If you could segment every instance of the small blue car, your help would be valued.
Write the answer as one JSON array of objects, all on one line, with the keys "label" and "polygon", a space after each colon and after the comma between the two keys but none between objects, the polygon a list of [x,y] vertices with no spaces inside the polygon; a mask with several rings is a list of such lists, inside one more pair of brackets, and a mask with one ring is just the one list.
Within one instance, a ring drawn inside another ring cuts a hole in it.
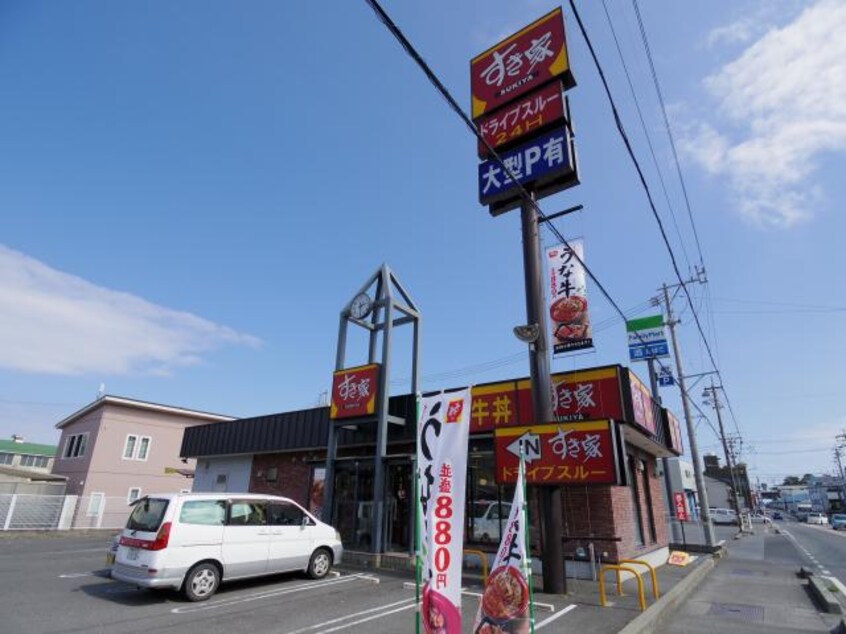
[{"label": "small blue car", "polygon": [[831,518],[831,525],[834,530],[842,530],[846,529],[846,514],[834,514]]}]

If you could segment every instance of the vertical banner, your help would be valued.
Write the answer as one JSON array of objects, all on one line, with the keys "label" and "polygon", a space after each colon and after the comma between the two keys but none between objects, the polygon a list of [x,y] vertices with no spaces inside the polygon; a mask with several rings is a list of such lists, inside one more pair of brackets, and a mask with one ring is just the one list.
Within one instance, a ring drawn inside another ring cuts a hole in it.
[{"label": "vertical banner", "polygon": [[521,456],[519,471],[509,517],[504,529],[504,533],[475,618],[472,630],[474,634],[514,633],[527,634],[533,630],[532,616],[531,612],[530,565],[528,549],[527,516],[525,509],[525,464]]},{"label": "vertical banner", "polygon": [[560,245],[547,249],[547,260],[549,268],[549,302],[552,332],[553,354],[559,354],[593,347],[592,332],[588,308],[585,271],[581,263],[584,259],[584,248],[582,240],[574,240],[569,242],[570,246]]},{"label": "vertical banner", "polygon": [[423,583],[422,620],[426,634],[461,634],[461,594],[462,554],[464,538],[465,496],[471,405],[471,389],[465,389],[423,398],[419,400],[417,435],[417,476],[419,493],[420,535],[418,564],[421,568],[417,583]]}]

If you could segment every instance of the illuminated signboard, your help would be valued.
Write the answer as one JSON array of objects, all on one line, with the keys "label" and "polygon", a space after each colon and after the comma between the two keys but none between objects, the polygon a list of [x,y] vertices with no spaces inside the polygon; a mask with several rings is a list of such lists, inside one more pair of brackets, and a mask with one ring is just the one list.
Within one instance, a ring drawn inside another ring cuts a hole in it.
[{"label": "illuminated signboard", "polygon": [[674,414],[668,410],[664,408],[663,416],[665,427],[665,435],[670,445],[671,450],[679,455],[684,454],[684,448],[680,422]]},{"label": "illuminated signboard", "polygon": [[622,482],[620,470],[619,449],[621,442],[616,422],[609,420],[567,423],[554,423],[535,426],[503,428],[495,430],[496,481],[500,484],[516,482],[518,471],[521,446],[526,463],[526,480],[527,484],[572,485],[601,484],[618,484]]},{"label": "illuminated signboard", "polygon": [[[520,98],[497,111],[480,119],[477,124],[480,133],[490,146],[496,150],[501,147],[521,139],[530,133],[537,132],[565,119],[566,108],[561,83],[556,81]],[[483,159],[488,157],[488,151],[480,141],[479,146],[479,157]]]},{"label": "illuminated signboard", "polygon": [[[560,127],[539,135],[520,146],[500,153],[503,162],[517,179],[520,185],[531,188],[539,199],[578,184],[575,150],[569,128]],[[515,208],[520,205],[520,189],[503,168],[495,159],[488,159],[478,165],[478,178],[479,198],[481,205],[490,205],[492,214],[496,215]]]},{"label": "illuminated signboard", "polygon": [[557,77],[561,77],[566,88],[571,88],[576,84],[571,72],[567,51],[562,10],[559,7],[471,60],[472,117],[476,119],[537,88]]},{"label": "illuminated signboard", "polygon": [[646,386],[633,372],[629,370],[629,379],[632,410],[632,418],[626,422],[632,422],[638,425],[647,431],[650,435],[655,436],[657,432],[655,405],[649,390]]},{"label": "illuminated signboard", "polygon": [[367,416],[375,414],[378,392],[379,364],[370,364],[336,371],[333,376],[333,382],[330,415],[330,419],[341,419]]}]

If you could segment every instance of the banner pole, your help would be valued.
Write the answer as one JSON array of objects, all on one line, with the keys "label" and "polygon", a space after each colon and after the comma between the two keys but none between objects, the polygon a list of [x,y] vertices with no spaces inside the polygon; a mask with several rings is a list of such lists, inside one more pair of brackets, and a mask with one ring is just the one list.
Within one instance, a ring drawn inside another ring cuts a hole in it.
[{"label": "banner pole", "polygon": [[[415,634],[420,634],[421,630],[421,602],[420,598],[421,588],[421,578],[422,574],[421,565],[421,519],[420,496],[419,465],[417,457],[415,457],[414,474],[415,533]],[[416,437],[419,432],[420,420],[420,394],[415,394],[415,419]]]},{"label": "banner pole", "polygon": [[520,447],[520,462],[519,466],[523,490],[523,519],[525,530],[525,550],[527,554],[526,561],[524,565],[528,582],[529,592],[530,630],[532,634],[535,632],[535,627],[534,594],[532,576],[532,567],[531,562],[532,556],[530,536],[530,527],[528,519],[528,505],[527,488],[525,470],[525,463],[523,451],[523,445],[521,442]]}]

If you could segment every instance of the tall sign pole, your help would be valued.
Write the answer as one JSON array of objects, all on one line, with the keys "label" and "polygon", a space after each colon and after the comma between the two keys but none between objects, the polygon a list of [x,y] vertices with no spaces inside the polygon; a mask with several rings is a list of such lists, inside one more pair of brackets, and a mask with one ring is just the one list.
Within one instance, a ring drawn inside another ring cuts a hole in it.
[{"label": "tall sign pole", "polygon": [[665,283],[662,288],[667,316],[666,323],[670,331],[683,407],[698,493],[700,512],[706,546],[715,547],[715,537],[709,507],[708,497],[702,469],[694,425],[691,413],[684,372],[682,359],[676,333],[676,326],[678,322],[673,319],[672,307],[669,295],[668,287]]},{"label": "tall sign pole", "polygon": [[[522,202],[521,209],[527,323],[538,325],[538,337],[529,348],[532,399],[537,422],[553,421],[547,322],[543,291],[541,268],[541,251],[537,210],[532,200]],[[561,594],[566,593],[566,582],[563,559],[563,545],[561,487],[541,487],[544,545],[542,556],[544,593]]]}]

